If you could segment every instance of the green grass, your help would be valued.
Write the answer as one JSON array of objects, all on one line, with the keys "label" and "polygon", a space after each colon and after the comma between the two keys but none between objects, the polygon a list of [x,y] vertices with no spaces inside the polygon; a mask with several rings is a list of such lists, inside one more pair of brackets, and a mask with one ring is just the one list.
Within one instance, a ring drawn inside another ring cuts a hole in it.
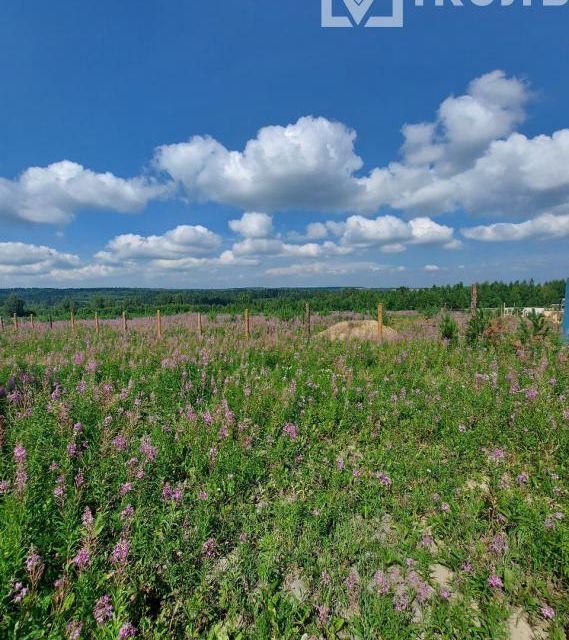
[{"label": "green grass", "polygon": [[[507,638],[507,622],[514,608],[522,608],[534,630],[544,626],[551,638],[561,639],[569,619],[569,515],[567,506],[569,437],[569,367],[567,350],[548,342],[517,351],[509,338],[498,345],[448,347],[436,341],[342,345],[302,340],[301,328],[280,326],[278,337],[258,326],[249,344],[232,329],[217,325],[201,343],[190,329],[168,327],[160,343],[144,328],[124,336],[105,327],[98,339],[91,331],[1,334],[0,385],[15,379],[1,405],[0,480],[6,481],[0,500],[0,638],[13,639],[66,638],[69,622],[82,623],[81,638],[116,638],[126,622],[136,626],[139,638],[349,638]],[[19,442],[26,450],[24,491],[16,491],[14,449]],[[96,602],[108,594],[113,613],[99,626],[94,617]],[[448,585],[439,584],[430,574],[437,563],[450,571]],[[125,563],[113,563],[111,557],[121,539],[129,546]],[[74,561],[80,548],[88,549],[90,563],[81,569]],[[25,565],[32,548],[41,558],[32,572]],[[493,574],[504,586],[493,590],[487,582]],[[92,525],[81,522],[86,508],[94,515]],[[16,582],[29,591],[18,603]],[[553,620],[544,619],[545,605],[555,610]],[[117,436],[125,437],[125,451],[117,449]],[[170,499],[167,485],[181,494]]]}]

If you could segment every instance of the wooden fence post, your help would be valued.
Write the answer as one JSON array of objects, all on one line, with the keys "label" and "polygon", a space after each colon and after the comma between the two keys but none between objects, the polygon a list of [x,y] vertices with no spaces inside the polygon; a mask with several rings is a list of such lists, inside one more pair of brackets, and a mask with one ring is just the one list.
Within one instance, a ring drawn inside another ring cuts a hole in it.
[{"label": "wooden fence post", "polygon": [[378,340],[383,343],[383,304],[379,303],[377,308],[378,328]]},{"label": "wooden fence post", "polygon": [[75,328],[76,328],[74,312],[72,309],[70,312],[70,323],[72,331],[75,332]]},{"label": "wooden fence post", "polygon": [[50,313],[48,318],[49,324],[49,328],[52,329],[53,329],[53,318],[51,313]]},{"label": "wooden fence post", "polygon": [[305,303],[305,328],[306,338],[310,340],[311,334],[311,314],[310,307],[309,303]]},{"label": "wooden fence post", "polygon": [[3,317],[0,316],[0,328],[3,332],[4,328],[4,322]]},{"label": "wooden fence post", "polygon": [[244,317],[245,331],[246,337],[249,338],[250,336],[250,321],[249,310],[245,309]]},{"label": "wooden fence post", "polygon": [[17,331],[19,327],[18,318],[17,314],[15,312],[13,315],[13,324],[16,331]]},{"label": "wooden fence post", "polygon": [[478,286],[477,284],[473,284],[471,290],[471,314],[473,315],[476,313],[478,304]]},{"label": "wooden fence post", "polygon": [[202,321],[202,317],[201,312],[198,312],[197,318],[198,332],[198,337],[201,338],[202,338],[203,330]]},{"label": "wooden fence post", "polygon": [[33,314],[30,314],[30,324],[32,329],[34,329],[34,318]]},{"label": "wooden fence post", "polygon": [[156,327],[157,337],[160,338],[162,337],[162,328],[161,313],[159,309],[157,310],[156,321]]},{"label": "wooden fence post", "polygon": [[126,333],[128,329],[128,327],[126,311],[123,311],[122,316],[123,331]]},{"label": "wooden fence post", "polygon": [[95,312],[95,328],[96,334],[99,334],[100,332],[100,325],[98,312]]}]

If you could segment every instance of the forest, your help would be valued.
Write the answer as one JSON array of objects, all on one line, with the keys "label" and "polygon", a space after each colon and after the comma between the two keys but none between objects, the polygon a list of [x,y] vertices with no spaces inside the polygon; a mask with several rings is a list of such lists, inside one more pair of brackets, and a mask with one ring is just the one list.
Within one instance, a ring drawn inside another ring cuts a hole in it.
[{"label": "forest", "polygon": [[[358,313],[372,313],[377,303],[382,302],[388,311],[415,310],[428,313],[444,308],[451,310],[467,309],[470,305],[470,286],[459,283],[455,285],[414,288],[402,287],[394,289],[334,288],[291,288],[271,289],[259,288],[216,290],[174,290],[121,288],[109,289],[0,289],[0,314],[4,317],[35,315],[38,319],[47,319],[50,315],[55,319],[67,318],[72,309],[78,318],[91,317],[96,310],[102,318],[119,317],[124,310],[132,317],[148,316],[158,309],[165,315],[191,312],[236,314],[248,307],[251,313],[286,319],[297,317],[302,313],[305,303],[309,303],[314,313],[327,314],[336,311],[352,311]],[[478,284],[478,303],[481,308],[498,308],[505,303],[508,307],[547,306],[560,304],[564,296],[565,284],[561,279],[539,284],[531,280],[508,283],[490,282]]]}]

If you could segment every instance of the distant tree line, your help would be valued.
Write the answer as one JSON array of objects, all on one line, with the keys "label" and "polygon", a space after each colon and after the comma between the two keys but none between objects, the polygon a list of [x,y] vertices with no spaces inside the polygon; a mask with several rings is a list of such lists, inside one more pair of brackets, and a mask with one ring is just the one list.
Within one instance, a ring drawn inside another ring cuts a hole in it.
[{"label": "distant tree line", "polygon": [[[382,302],[388,311],[413,310],[424,312],[434,311],[444,308],[451,310],[467,309],[470,305],[470,286],[460,283],[455,285],[414,288],[402,287],[390,289],[328,288],[315,289],[311,288],[195,290],[115,289],[21,289],[0,290],[0,311],[3,317],[34,315],[45,320],[50,315],[55,319],[67,318],[72,309],[78,319],[92,317],[96,310],[102,318],[118,318],[124,310],[132,317],[153,314],[158,308],[166,315],[199,311],[205,314],[238,314],[248,307],[252,313],[288,319],[300,316],[307,301],[314,313],[326,314],[336,311],[352,311],[358,313],[373,313],[378,302]],[[565,281],[559,280],[539,284],[531,280],[508,283],[488,282],[479,284],[478,303],[480,307],[497,308],[504,304],[515,307],[542,307],[560,303],[564,295]]]}]

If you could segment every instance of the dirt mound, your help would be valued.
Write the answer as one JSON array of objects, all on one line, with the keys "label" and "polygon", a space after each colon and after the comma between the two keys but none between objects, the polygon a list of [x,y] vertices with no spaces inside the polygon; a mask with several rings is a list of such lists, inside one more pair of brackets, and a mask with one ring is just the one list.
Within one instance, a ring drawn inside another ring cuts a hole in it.
[{"label": "dirt mound", "polygon": [[[344,341],[352,339],[375,341],[379,340],[377,321],[368,320],[362,321],[346,321],[335,324],[324,331],[318,334],[318,337],[325,338],[335,341]],[[396,338],[397,334],[393,329],[383,326],[383,341],[390,341]]]}]

